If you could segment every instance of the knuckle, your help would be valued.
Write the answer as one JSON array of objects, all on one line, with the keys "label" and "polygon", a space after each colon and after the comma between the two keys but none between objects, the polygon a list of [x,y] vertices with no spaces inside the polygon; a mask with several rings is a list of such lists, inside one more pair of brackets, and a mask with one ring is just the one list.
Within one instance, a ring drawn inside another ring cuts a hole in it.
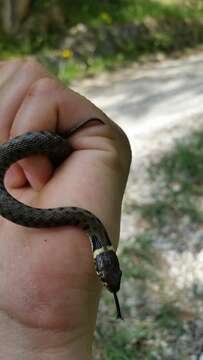
[{"label": "knuckle", "polygon": [[47,76],[48,77],[43,77],[40,79],[34,82],[31,87],[29,91],[29,95],[34,95],[50,93],[50,91],[54,90],[60,87],[57,81],[56,80],[52,78]]},{"label": "knuckle", "polygon": [[120,134],[119,136],[119,140],[118,138],[115,134],[116,131],[114,130],[114,139],[113,137],[109,138],[107,138],[105,142],[105,147],[107,151],[108,149],[108,156],[106,159],[106,164],[108,161],[108,165],[112,165],[110,166],[119,173],[126,175],[128,174],[132,158],[132,156],[130,144],[128,139],[126,135],[124,133],[121,138]]},{"label": "knuckle", "polygon": [[127,151],[131,151],[131,148],[129,140],[125,132],[120,128],[119,129],[118,134],[120,141],[125,147],[127,149],[129,150]]},{"label": "knuckle", "polygon": [[33,59],[28,59],[24,61],[23,60],[22,66],[22,70],[26,72],[30,72],[41,73],[45,72],[45,69],[44,68],[37,60]]},{"label": "knuckle", "polygon": [[129,169],[132,159],[132,152],[130,142],[127,135],[126,134],[118,125],[114,123],[114,125],[111,130],[112,132],[112,136],[114,145],[115,153],[116,156],[119,157],[121,166],[125,169],[125,171]]}]

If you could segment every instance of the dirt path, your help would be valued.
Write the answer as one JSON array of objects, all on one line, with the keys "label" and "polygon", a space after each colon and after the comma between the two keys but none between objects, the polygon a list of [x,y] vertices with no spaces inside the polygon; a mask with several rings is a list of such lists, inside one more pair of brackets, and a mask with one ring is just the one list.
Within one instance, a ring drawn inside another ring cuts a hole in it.
[{"label": "dirt path", "polygon": [[[128,136],[131,144],[133,155],[133,161],[125,198],[132,198],[139,203],[148,200],[149,190],[149,185],[144,181],[146,176],[145,171],[146,165],[153,159],[158,158],[173,146],[174,140],[182,137],[188,134],[194,129],[203,128],[203,52],[199,54],[176,60],[166,60],[159,63],[154,63],[140,66],[136,64],[128,68],[112,74],[106,73],[94,79],[88,79],[78,83],[73,84],[73,88],[87,97],[99,107],[121,126]],[[132,226],[130,216],[124,214],[121,227],[121,238],[127,238],[136,232],[136,228],[134,221]]]},{"label": "dirt path", "polygon": [[176,127],[186,128],[191,122],[198,122],[203,113],[203,53],[177,60],[168,60],[158,63],[154,63],[142,66],[134,65],[127,69],[122,70],[113,74],[105,74],[93,79],[74,84],[73,88],[86,96],[105,111],[108,115],[122,127],[129,137],[133,151],[137,155],[138,146],[161,131],[161,137],[170,130]]},{"label": "dirt path", "polygon": [[[150,200],[151,186],[148,180],[146,168],[151,161],[157,160],[166,152],[172,148],[176,139],[181,138],[189,134],[194,130],[203,129],[203,53],[176,60],[171,60],[140,66],[134,65],[127,69],[111,74],[104,74],[95,79],[86,80],[78,84],[73,84],[73,88],[87,97],[97,105],[122,127],[129,137],[133,154],[133,161],[124,200],[124,205],[131,203],[142,204]],[[178,225],[181,229],[182,238],[185,242],[180,252],[177,241],[171,241],[173,234],[170,228],[170,238],[158,239],[154,245],[164,266],[162,270],[167,289],[166,293],[173,297],[176,303],[180,304],[183,316],[186,320],[184,335],[177,338],[175,331],[173,335],[174,339],[170,340],[169,333],[165,338],[167,351],[172,355],[164,355],[166,359],[178,360],[183,358],[187,360],[203,360],[202,336],[203,332],[203,305],[202,301],[203,287],[203,252],[202,248],[203,228],[191,232],[184,217]],[[135,211],[127,212],[123,211],[121,227],[121,250],[126,241],[140,234],[145,226],[144,222]],[[193,242],[199,243],[199,252],[195,254],[191,251]],[[194,284],[198,284],[198,296],[194,297],[192,291]],[[160,300],[154,299],[154,304]]]}]

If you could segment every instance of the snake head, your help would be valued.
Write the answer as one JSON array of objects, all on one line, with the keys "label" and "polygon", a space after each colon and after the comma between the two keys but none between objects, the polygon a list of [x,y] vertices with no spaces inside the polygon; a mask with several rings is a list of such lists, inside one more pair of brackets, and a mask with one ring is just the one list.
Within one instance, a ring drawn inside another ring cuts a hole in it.
[{"label": "snake head", "polygon": [[120,269],[118,259],[114,251],[113,250],[107,251],[104,249],[102,250],[104,251],[97,255],[95,259],[96,271],[98,275],[101,280],[105,285],[110,292],[115,293],[119,291],[121,278],[122,273]]}]

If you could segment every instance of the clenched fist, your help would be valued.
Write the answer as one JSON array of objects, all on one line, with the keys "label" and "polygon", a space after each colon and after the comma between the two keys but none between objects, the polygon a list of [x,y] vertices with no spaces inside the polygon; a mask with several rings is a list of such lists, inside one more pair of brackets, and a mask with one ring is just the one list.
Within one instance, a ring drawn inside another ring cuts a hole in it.
[{"label": "clenched fist", "polygon": [[[45,155],[37,155],[21,160],[11,166],[5,175],[5,185],[8,191],[20,201],[33,207],[48,208],[75,206],[87,209],[99,217],[105,226],[116,249],[118,241],[122,197],[126,184],[131,158],[131,153],[128,139],[120,128],[88,100],[71,90],[66,88],[41,65],[33,60],[0,62],[0,143],[6,142],[11,138],[29,131],[64,131],[76,125],[79,121],[93,117],[100,118],[105,124],[96,121],[90,123],[70,137],[69,141],[75,151],[56,169]],[[39,360],[91,359],[91,349],[101,286],[95,272],[90,244],[86,234],[75,226],[44,229],[25,228],[0,217],[0,242],[1,246],[0,257],[0,357],[5,360]]]}]

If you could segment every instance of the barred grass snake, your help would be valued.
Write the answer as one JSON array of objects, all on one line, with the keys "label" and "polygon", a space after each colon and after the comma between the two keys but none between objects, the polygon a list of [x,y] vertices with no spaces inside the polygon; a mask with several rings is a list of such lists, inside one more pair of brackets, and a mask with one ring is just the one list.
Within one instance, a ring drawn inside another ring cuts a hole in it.
[{"label": "barred grass snake", "polygon": [[42,154],[46,154],[56,167],[63,162],[74,150],[66,140],[72,135],[88,123],[94,120],[103,121],[96,118],[91,118],[86,120],[81,121],[73,127],[63,133],[57,133],[45,131],[33,132],[29,132],[16,137],[1,145],[0,146],[0,214],[4,217],[13,222],[20,225],[33,228],[45,228],[69,225],[76,226],[88,233],[91,245],[96,272],[101,281],[105,284],[107,288],[114,296],[117,312],[117,317],[122,319],[117,293],[120,289],[121,273],[118,260],[106,230],[99,218],[89,211],[85,209],[73,206],[69,207],[47,208],[49,209],[34,208],[20,202],[9,194],[4,185],[4,177],[7,169],[15,162],[31,155]]}]

